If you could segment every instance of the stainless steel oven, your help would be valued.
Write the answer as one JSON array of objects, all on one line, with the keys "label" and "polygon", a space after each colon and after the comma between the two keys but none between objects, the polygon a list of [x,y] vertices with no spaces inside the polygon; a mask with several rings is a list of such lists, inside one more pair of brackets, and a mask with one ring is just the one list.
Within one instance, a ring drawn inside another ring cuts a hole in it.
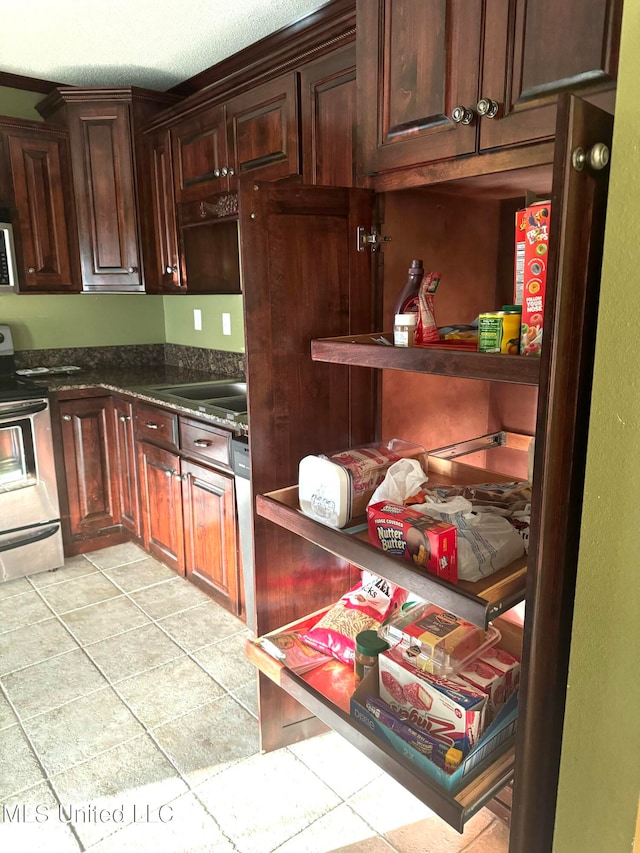
[{"label": "stainless steel oven", "polygon": [[0,582],[60,567],[64,560],[48,398],[46,389],[19,377],[7,369],[13,358],[13,347],[8,327],[0,325]]}]

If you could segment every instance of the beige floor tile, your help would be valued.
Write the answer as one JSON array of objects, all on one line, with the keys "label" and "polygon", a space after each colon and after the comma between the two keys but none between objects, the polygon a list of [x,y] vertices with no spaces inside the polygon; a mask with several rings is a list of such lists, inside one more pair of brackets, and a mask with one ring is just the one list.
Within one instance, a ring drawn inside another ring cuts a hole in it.
[{"label": "beige floor tile", "polygon": [[384,835],[398,853],[461,853],[471,843],[492,823],[493,815],[484,811],[470,819],[463,834],[459,833],[434,814],[422,820],[409,824],[390,829]]},{"label": "beige floor tile", "polygon": [[40,713],[45,712],[82,696],[104,688],[107,682],[81,649],[76,649],[62,655],[48,659],[3,677],[2,683],[18,714],[23,720]]},{"label": "beige floor tile", "polygon": [[210,598],[202,591],[183,578],[178,577],[173,573],[173,578],[166,583],[132,592],[131,597],[148,615],[155,619],[159,619],[209,602]]},{"label": "beige floor tile", "polygon": [[181,716],[222,696],[224,690],[188,656],[184,656],[154,669],[119,682],[117,686],[118,691],[136,715],[149,729]]},{"label": "beige floor tile", "polygon": [[0,691],[0,731],[13,725],[17,722],[17,718],[5,696]]},{"label": "beige floor tile", "polygon": [[386,841],[378,837],[374,831],[345,804],[341,804],[318,819],[306,829],[278,848],[274,853],[320,853],[320,851],[336,851],[354,853],[392,853],[392,848]]},{"label": "beige floor tile", "polygon": [[52,614],[51,610],[42,600],[35,590],[31,589],[23,593],[0,601],[0,634],[22,627],[34,624],[51,618]]},{"label": "beige floor tile", "polygon": [[[388,837],[390,832],[406,825],[410,825],[422,820],[428,819],[433,813],[414,796],[388,775],[382,774],[347,800],[348,804],[378,833]],[[420,853],[428,853],[425,849]]]},{"label": "beige floor tile", "polygon": [[43,572],[29,576],[29,580],[32,585],[38,589],[43,588],[90,574],[95,573],[98,569],[83,555],[72,556],[65,558],[65,562],[63,567]]},{"label": "beige floor tile", "polygon": [[303,831],[319,818],[340,804],[340,798],[287,750],[279,750],[265,755],[256,755],[216,776],[197,788],[195,793],[215,818],[224,833],[240,850],[255,853],[268,853]]},{"label": "beige floor tile", "polygon": [[257,678],[255,673],[251,680],[245,684],[239,687],[229,691],[232,696],[257,719],[259,715],[257,689]]},{"label": "beige floor tile", "polygon": [[111,688],[107,687],[88,696],[82,697],[55,709],[31,718],[23,724],[36,753],[50,777],[143,733],[144,729]]},{"label": "beige floor tile", "polygon": [[113,636],[117,635],[149,622],[148,617],[133,603],[124,594],[119,597],[78,609],[66,614],[61,617],[63,621],[81,645],[86,645]]},{"label": "beige floor tile", "polygon": [[59,614],[64,614],[79,608],[117,597],[122,594],[118,588],[99,572],[91,574],[50,586],[39,591],[52,609]]},{"label": "beige floor tile", "polygon": [[31,665],[60,654],[77,647],[77,644],[56,618],[51,619],[5,633],[0,635],[0,677],[6,674]]},{"label": "beige floor tile", "polygon": [[126,542],[96,551],[90,552],[83,556],[98,568],[104,570],[111,569],[117,566],[128,564],[138,561],[149,559],[148,554],[139,546],[132,542]]},{"label": "beige floor tile", "polygon": [[82,849],[65,821],[65,816],[59,812],[59,804],[48,784],[44,782],[36,786],[4,800],[4,817],[0,811],[0,850],[9,852],[18,851],[28,853],[77,853]]},{"label": "beige floor tile", "polygon": [[241,633],[227,638],[217,643],[194,652],[193,657],[224,687],[228,690],[233,690],[249,682],[254,682],[256,677],[256,668],[248,660],[245,655],[245,646],[249,633],[246,629]]},{"label": "beige floor tile", "polygon": [[148,556],[140,560],[104,569],[105,575],[123,591],[128,593],[168,581],[175,580],[181,581],[174,571]]},{"label": "beige floor tile", "polygon": [[[84,845],[88,847],[133,821],[137,815],[146,813],[147,807],[152,811],[172,801],[187,790],[186,785],[146,734],[114,748],[80,765],[56,775],[51,781],[53,787]],[[86,815],[90,814],[89,807],[98,812],[104,809],[101,821],[86,820]]]},{"label": "beige floor tile", "polygon": [[25,593],[32,588],[27,578],[17,578],[13,580],[0,583],[0,601],[13,596]]},{"label": "beige floor tile", "polygon": [[258,728],[255,720],[228,695],[212,702],[153,730],[153,735],[174,764],[193,786],[239,762],[259,752]]},{"label": "beige floor tile", "polygon": [[192,652],[214,642],[245,630],[245,626],[241,621],[225,611],[217,604],[211,600],[207,600],[199,605],[160,619],[158,623],[169,635],[187,651]]},{"label": "beige floor tile", "polygon": [[0,801],[3,802],[7,798],[33,786],[43,781],[44,775],[30,746],[19,725],[15,725],[3,731],[0,737]]},{"label": "beige floor tile", "polygon": [[86,647],[86,652],[110,681],[114,683],[158,666],[183,655],[183,651],[155,625],[150,624],[107,639],[102,640]]},{"label": "beige floor tile", "polygon": [[363,754],[335,732],[327,732],[288,747],[295,755],[330,787],[345,800],[364,788],[374,780],[382,775],[382,771]]},{"label": "beige floor tile", "polygon": [[91,848],[90,853],[143,853],[148,850],[157,853],[238,853],[237,849],[223,835],[213,819],[198,801],[193,794],[189,793],[166,805],[159,811],[151,812],[148,817],[143,812],[141,821],[130,825]]},{"label": "beige floor tile", "polygon": [[509,829],[502,821],[495,819],[486,830],[475,839],[468,847],[464,847],[464,853],[508,853],[509,845]]}]

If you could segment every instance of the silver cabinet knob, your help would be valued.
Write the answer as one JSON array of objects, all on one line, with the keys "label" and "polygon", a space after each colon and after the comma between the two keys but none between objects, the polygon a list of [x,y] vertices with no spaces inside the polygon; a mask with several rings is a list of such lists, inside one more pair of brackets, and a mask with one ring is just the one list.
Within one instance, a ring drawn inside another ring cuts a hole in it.
[{"label": "silver cabinet knob", "polygon": [[136,273],[138,272],[138,268],[135,266],[129,266],[127,270],[128,273],[131,274]]},{"label": "silver cabinet knob", "polygon": [[145,422],[145,426],[146,428],[155,430],[159,429],[161,425],[158,424],[153,422]]},{"label": "silver cabinet knob", "polygon": [[222,177],[226,177],[228,175],[229,171],[228,167],[224,165],[220,171]]},{"label": "silver cabinet knob", "polygon": [[228,171],[228,175],[231,177],[235,175],[235,169],[234,171],[233,167],[229,167]]},{"label": "silver cabinet knob", "polygon": [[597,143],[585,153],[584,148],[578,147],[572,152],[572,165],[576,171],[582,171],[587,164],[592,170],[602,170],[609,163],[610,152],[608,146],[604,143]]},{"label": "silver cabinet knob", "polygon": [[176,476],[176,471],[173,469],[164,469],[165,476],[168,478],[172,478],[172,477]]},{"label": "silver cabinet knob", "polygon": [[221,169],[217,168],[215,168],[213,172],[213,174],[215,178],[219,178],[221,175]]},{"label": "silver cabinet knob", "polygon": [[166,273],[170,275],[177,273],[179,267],[175,266],[167,266],[166,269]]},{"label": "silver cabinet knob", "polygon": [[457,124],[468,125],[473,121],[474,115],[473,111],[470,109],[461,105],[459,105],[453,108],[451,116],[452,120]]},{"label": "silver cabinet knob", "polygon": [[72,420],[72,416],[68,414],[64,414],[63,416],[62,414],[62,420],[66,421],[70,421]]},{"label": "silver cabinet knob", "polygon": [[479,115],[491,119],[495,118],[499,111],[499,104],[494,100],[486,98],[483,98],[478,101],[476,108]]},{"label": "silver cabinet knob", "polygon": [[131,420],[130,416],[124,415],[119,415],[119,418],[120,422],[125,423],[130,421]]},{"label": "silver cabinet knob", "polygon": [[28,267],[28,268],[27,272],[30,274],[34,274],[36,270],[35,269],[34,267]]}]

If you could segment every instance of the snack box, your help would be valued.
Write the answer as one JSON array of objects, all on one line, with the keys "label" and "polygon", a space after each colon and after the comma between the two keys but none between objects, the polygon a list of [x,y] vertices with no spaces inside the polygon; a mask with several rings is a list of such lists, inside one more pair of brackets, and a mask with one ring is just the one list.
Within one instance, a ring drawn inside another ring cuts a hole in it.
[{"label": "snack box", "polygon": [[521,325],[520,354],[527,356],[540,356],[542,344],[545,297],[547,275],[549,231],[551,205],[550,200],[529,205],[525,212],[525,259]]},{"label": "snack box", "polygon": [[520,663],[518,659],[507,651],[501,648],[494,647],[483,652],[479,659],[487,663],[495,669],[503,673],[505,677],[505,699],[508,699],[514,691],[518,688],[520,680]]},{"label": "snack box", "polygon": [[514,267],[514,295],[513,304],[522,306],[523,302],[526,235],[525,236],[526,225],[526,207],[517,211],[515,215],[515,244]]},{"label": "snack box", "polygon": [[516,729],[518,708],[518,693],[514,693],[508,702],[482,736],[476,745],[462,761],[458,769],[451,773],[447,772],[386,725],[366,707],[368,697],[379,698],[378,675],[373,669],[363,680],[352,695],[350,701],[350,714],[366,731],[397,754],[398,759],[407,762],[428,779],[436,783],[443,789],[451,793],[457,792],[469,781],[479,774],[502,752],[514,742]]},{"label": "snack box", "polygon": [[426,469],[426,452],[424,448],[410,442],[396,438],[324,455],[308,455],[299,462],[298,488],[300,509],[307,515],[327,525],[343,529],[355,518],[365,515],[367,505],[376,488],[383,480],[390,465],[403,458],[416,458]]},{"label": "snack box", "polygon": [[465,685],[486,694],[488,698],[487,713],[488,723],[494,718],[506,701],[506,672],[496,669],[481,658],[477,658],[459,672],[455,680],[460,683],[464,690]]},{"label": "snack box", "polygon": [[446,744],[460,750],[465,755],[477,744],[484,730],[487,700],[486,695],[471,688],[465,689],[449,680],[420,671],[403,660],[396,650],[391,649],[378,657],[379,676],[379,696],[390,705],[393,711],[406,717],[411,724]]},{"label": "snack box", "polygon": [[489,651],[501,638],[501,632],[491,624],[485,631],[450,612],[427,602],[420,602],[404,608],[389,618],[380,628],[379,634],[396,652],[406,662],[425,672],[445,678],[452,678],[484,653]]},{"label": "snack box", "polygon": [[401,557],[414,563],[417,567],[448,581],[457,582],[457,527],[447,522],[431,518],[420,512],[409,507],[391,502],[384,501],[367,506],[369,541],[389,554]]}]

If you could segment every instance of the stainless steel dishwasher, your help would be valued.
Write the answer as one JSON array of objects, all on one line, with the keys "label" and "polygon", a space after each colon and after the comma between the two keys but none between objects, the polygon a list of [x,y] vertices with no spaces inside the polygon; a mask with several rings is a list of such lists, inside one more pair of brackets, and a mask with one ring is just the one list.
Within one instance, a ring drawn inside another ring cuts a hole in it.
[{"label": "stainless steel dishwasher", "polygon": [[242,564],[246,619],[247,627],[255,633],[256,627],[254,577],[253,536],[253,508],[250,472],[249,441],[248,436],[237,436],[232,439],[232,465],[234,474],[240,550]]}]

